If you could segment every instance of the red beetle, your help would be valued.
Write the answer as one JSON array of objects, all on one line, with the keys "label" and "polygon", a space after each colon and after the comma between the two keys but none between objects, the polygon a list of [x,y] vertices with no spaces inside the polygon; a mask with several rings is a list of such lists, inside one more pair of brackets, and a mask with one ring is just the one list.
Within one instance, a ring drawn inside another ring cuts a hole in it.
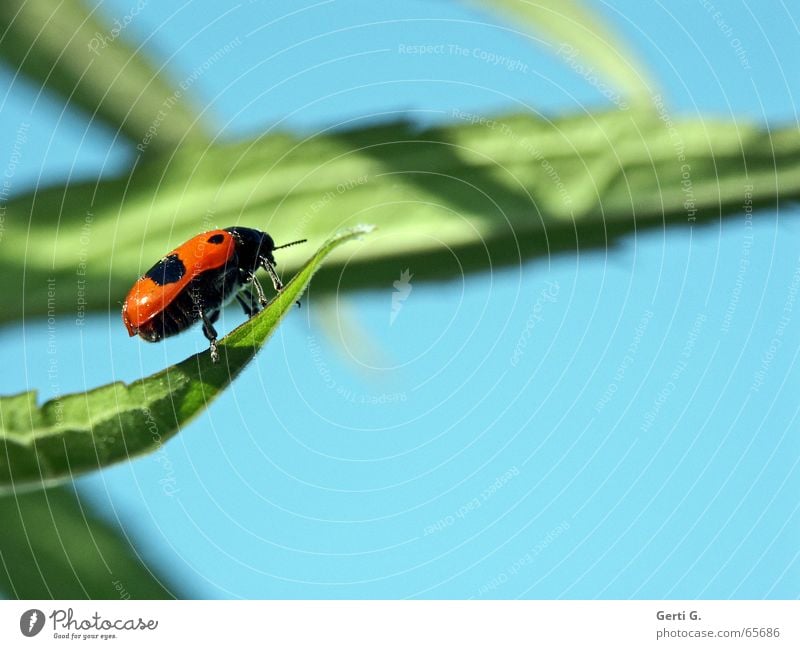
[{"label": "red beetle", "polygon": [[[209,340],[212,362],[218,362],[217,333],[212,324],[218,319],[221,307],[235,297],[249,318],[267,304],[265,293],[254,273],[262,266],[269,274],[276,291],[281,291],[283,286],[275,271],[273,251],[307,241],[301,240],[276,247],[270,235],[259,230],[243,227],[231,227],[210,231],[196,236],[169,253],[138,279],[128,294],[122,308],[122,318],[130,336],[138,335],[149,342],[155,342],[183,331],[202,319],[204,336]],[[253,296],[251,287],[255,287],[257,296]]]}]

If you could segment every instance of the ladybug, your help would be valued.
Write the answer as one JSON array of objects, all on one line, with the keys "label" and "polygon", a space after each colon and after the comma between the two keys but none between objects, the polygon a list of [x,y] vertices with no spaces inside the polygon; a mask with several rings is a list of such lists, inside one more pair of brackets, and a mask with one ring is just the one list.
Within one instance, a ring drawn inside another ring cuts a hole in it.
[{"label": "ladybug", "polygon": [[[222,306],[235,298],[249,318],[268,304],[264,291],[254,273],[262,266],[269,274],[276,292],[280,292],[283,286],[275,271],[273,251],[307,241],[301,240],[276,247],[270,234],[242,226],[208,231],[192,238],[165,256],[136,281],[123,303],[122,318],[130,336],[138,335],[146,341],[155,342],[186,330],[196,322],[201,320],[204,335],[209,341],[212,362],[218,362],[217,333],[212,324],[218,319]],[[256,295],[251,294],[254,286]]]}]

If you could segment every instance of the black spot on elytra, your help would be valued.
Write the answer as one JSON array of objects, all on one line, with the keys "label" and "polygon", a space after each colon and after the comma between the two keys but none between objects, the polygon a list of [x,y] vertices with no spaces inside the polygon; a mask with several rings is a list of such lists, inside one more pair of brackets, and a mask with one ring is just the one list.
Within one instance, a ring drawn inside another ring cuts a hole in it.
[{"label": "black spot on elytra", "polygon": [[208,239],[208,242],[214,244],[219,244],[223,242],[224,240],[224,235],[220,234],[215,234]]},{"label": "black spot on elytra", "polygon": [[185,265],[176,254],[172,254],[161,260],[150,269],[145,275],[158,285],[162,286],[176,282],[182,278],[186,271]]}]

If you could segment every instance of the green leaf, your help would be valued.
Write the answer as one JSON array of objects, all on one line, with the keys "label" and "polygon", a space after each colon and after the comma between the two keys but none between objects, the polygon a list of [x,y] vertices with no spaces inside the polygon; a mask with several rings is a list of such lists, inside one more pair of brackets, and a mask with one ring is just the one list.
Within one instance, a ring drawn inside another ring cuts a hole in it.
[{"label": "green leaf", "polygon": [[[800,131],[795,127],[772,130],[743,122],[693,118],[666,122],[655,111],[630,109],[549,119],[528,115],[483,117],[455,111],[456,124],[422,131],[404,122],[304,138],[278,134],[195,152],[186,150],[169,164],[157,159],[139,165],[127,178],[40,191],[9,202],[0,247],[0,274],[5,281],[0,320],[51,314],[62,327],[80,326],[85,310],[116,311],[135,279],[166,252],[204,229],[241,224],[268,230],[279,243],[302,237],[321,240],[342,227],[365,221],[378,225],[381,233],[352,255],[335,252],[315,282],[315,291],[335,290],[344,276],[344,290],[360,287],[390,287],[401,269],[410,268],[418,282],[449,278],[588,246],[608,247],[619,236],[670,223],[683,228],[727,214],[740,214],[746,184],[751,184],[754,207],[800,196]],[[302,251],[295,246],[280,252],[281,269],[297,269]],[[689,194],[683,176],[688,168],[691,182]]]},{"label": "green leaf", "polygon": [[98,517],[86,503],[80,501],[72,489],[56,488],[0,496],[0,519],[2,523],[0,534],[0,591],[17,599],[163,599],[181,597],[181,593],[143,564],[136,552],[116,528]]},{"label": "green leaf", "polygon": [[220,363],[212,363],[207,350],[161,372],[128,385],[118,382],[84,393],[70,394],[37,406],[35,392],[0,398],[0,437],[5,451],[0,453],[0,491],[25,486],[41,486],[70,479],[76,475],[155,450],[208,405],[250,361],[300,296],[325,257],[338,246],[371,230],[365,225],[338,233],[324,244],[264,310],[219,341]]},{"label": "green leaf", "polygon": [[596,71],[617,87],[622,94],[634,101],[644,102],[656,92],[656,87],[641,63],[641,58],[632,53],[624,42],[598,13],[590,9],[587,3],[575,0],[480,0],[490,11],[497,11],[531,26],[535,32],[541,35],[559,58],[588,80]]},{"label": "green leaf", "polygon": [[134,2],[129,13],[116,17],[110,24],[100,18],[98,8],[90,10],[81,0],[3,0],[0,4],[0,56],[11,67],[44,87],[61,95],[64,100],[105,121],[114,132],[120,130],[134,142],[142,144],[144,150],[170,149],[182,141],[205,140],[197,115],[180,85],[171,83],[161,69],[152,64],[139,49],[135,49],[126,42],[125,31],[138,15],[140,3]]}]

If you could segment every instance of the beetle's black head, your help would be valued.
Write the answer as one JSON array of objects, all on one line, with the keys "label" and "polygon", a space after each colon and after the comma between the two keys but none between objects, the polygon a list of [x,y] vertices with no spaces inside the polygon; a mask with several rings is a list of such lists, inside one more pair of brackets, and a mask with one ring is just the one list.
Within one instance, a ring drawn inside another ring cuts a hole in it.
[{"label": "beetle's black head", "polygon": [[235,238],[237,253],[241,267],[250,271],[254,271],[259,267],[265,268],[269,265],[275,265],[273,254],[275,247],[273,239],[266,233],[256,229],[236,226],[225,229]]},{"label": "beetle's black head", "polygon": [[259,266],[269,271],[276,265],[272,251],[299,243],[305,242],[305,240],[296,241],[276,247],[274,241],[270,235],[265,232],[251,228],[237,226],[225,229],[233,236],[237,243],[237,252],[241,266],[245,269],[255,271]]}]

